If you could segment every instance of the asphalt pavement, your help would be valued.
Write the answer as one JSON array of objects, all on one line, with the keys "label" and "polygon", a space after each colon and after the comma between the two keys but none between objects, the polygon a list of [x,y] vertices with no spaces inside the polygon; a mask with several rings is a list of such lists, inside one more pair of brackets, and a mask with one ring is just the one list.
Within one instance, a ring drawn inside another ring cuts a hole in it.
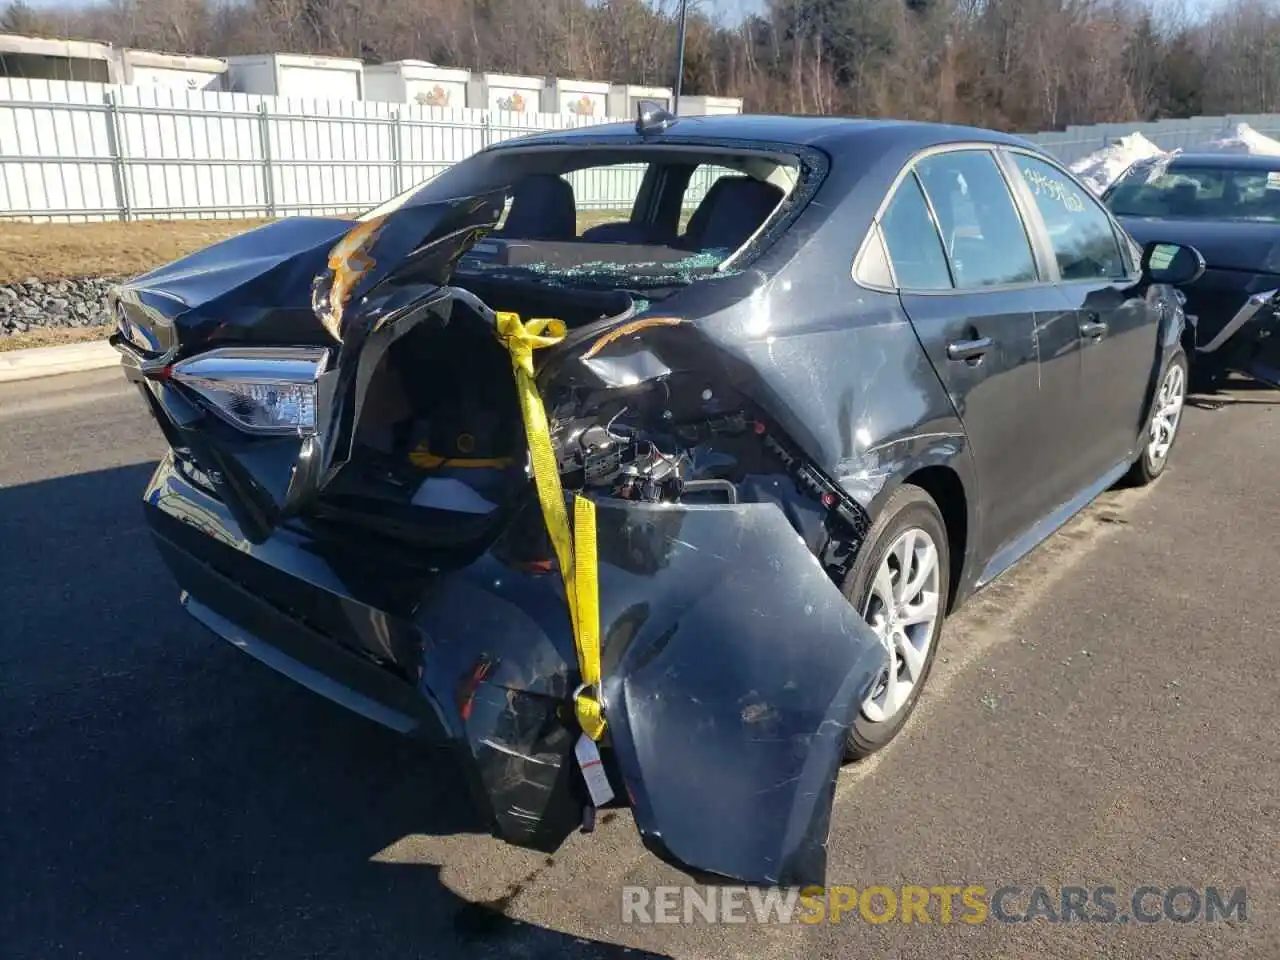
[{"label": "asphalt pavement", "polygon": [[831,957],[1280,957],[1280,488],[1280,395],[1241,386],[1209,407],[1188,409],[1170,470],[1152,489],[1109,493],[950,621],[929,690],[904,734],[882,754],[843,773],[834,810],[829,872],[831,884],[1090,887],[1246,887],[1247,917],[1212,923],[941,923],[868,923],[854,912],[837,924],[622,924],[621,886],[682,883],[682,878],[643,851],[624,812],[548,857],[506,847],[480,833],[460,800],[448,762],[296,687],[189,622],[142,527],[138,496],[163,445],[141,404],[112,370],[0,387],[0,951],[6,957],[360,958]]}]

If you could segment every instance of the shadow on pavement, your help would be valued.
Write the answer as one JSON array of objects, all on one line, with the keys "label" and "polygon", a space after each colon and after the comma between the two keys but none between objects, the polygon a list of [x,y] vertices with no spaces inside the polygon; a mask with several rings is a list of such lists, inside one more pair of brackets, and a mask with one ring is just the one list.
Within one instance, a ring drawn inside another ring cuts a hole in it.
[{"label": "shadow on pavement", "polygon": [[1272,392],[1271,396],[1244,396],[1215,392],[1189,395],[1186,401],[1187,405],[1196,409],[1212,411],[1234,406],[1273,406],[1280,405],[1280,400]]},{"label": "shadow on pavement", "polygon": [[1189,406],[1205,410],[1215,410],[1237,405],[1280,405],[1276,388],[1268,383],[1245,374],[1232,373],[1218,375],[1211,384],[1193,384],[1193,388],[1186,401]]},{"label": "shadow on pavement", "polygon": [[504,902],[470,904],[444,886],[437,865],[379,863],[374,856],[406,837],[478,831],[454,786],[447,759],[349,714],[278,677],[189,622],[142,526],[139,496],[153,467],[140,465],[0,490],[0,847],[3,851],[5,956],[83,956],[202,957],[415,957],[643,958],[656,956],[524,924],[504,916]]}]

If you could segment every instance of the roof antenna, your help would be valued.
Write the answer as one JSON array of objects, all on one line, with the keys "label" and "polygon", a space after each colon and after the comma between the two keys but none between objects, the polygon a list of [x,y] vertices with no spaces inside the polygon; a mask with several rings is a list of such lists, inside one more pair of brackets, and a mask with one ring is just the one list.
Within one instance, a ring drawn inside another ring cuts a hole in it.
[{"label": "roof antenna", "polygon": [[661,133],[674,123],[676,119],[659,101],[647,99],[638,100],[637,106],[638,114],[636,124],[636,132],[643,136],[653,133]]}]

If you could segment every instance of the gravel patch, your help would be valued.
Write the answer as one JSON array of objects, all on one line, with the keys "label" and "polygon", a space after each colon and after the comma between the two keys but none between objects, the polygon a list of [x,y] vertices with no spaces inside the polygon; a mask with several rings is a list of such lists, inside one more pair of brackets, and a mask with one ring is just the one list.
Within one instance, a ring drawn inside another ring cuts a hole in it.
[{"label": "gravel patch", "polygon": [[87,328],[108,324],[111,320],[106,303],[106,292],[117,280],[113,278],[90,278],[43,280],[30,278],[18,283],[0,285],[0,338],[47,329]]}]

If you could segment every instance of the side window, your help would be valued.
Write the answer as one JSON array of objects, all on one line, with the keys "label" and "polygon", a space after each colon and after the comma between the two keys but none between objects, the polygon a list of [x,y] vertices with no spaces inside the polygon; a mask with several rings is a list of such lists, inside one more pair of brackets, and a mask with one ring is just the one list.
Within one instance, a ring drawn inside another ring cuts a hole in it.
[{"label": "side window", "polygon": [[899,185],[881,220],[881,228],[897,286],[906,290],[940,290],[953,288],[942,244],[929,213],[924,195],[914,174],[909,174]]},{"label": "side window", "polygon": [[1051,165],[1024,154],[1013,154],[1022,177],[1031,192],[1048,232],[1062,279],[1066,281],[1123,278],[1129,273],[1110,220],[1095,201]]},{"label": "side window", "polygon": [[555,178],[568,183],[571,190],[567,191],[555,184],[549,176],[527,178],[541,181],[543,187],[555,187],[559,197],[544,197],[529,204],[530,214],[543,203],[547,212],[539,212],[540,217],[555,217],[561,214],[561,208],[571,199],[574,206],[574,228],[568,236],[562,236],[562,231],[548,234],[546,226],[533,221],[525,221],[530,231],[520,235],[525,238],[568,239],[579,236],[586,230],[608,224],[629,222],[635,202],[649,167],[649,163],[619,163],[579,168]]},{"label": "side window", "polygon": [[962,150],[927,157],[917,163],[916,168],[937,216],[958,289],[969,289],[1036,281],[1037,271],[1031,244],[1006,182],[992,155],[986,150]]}]

